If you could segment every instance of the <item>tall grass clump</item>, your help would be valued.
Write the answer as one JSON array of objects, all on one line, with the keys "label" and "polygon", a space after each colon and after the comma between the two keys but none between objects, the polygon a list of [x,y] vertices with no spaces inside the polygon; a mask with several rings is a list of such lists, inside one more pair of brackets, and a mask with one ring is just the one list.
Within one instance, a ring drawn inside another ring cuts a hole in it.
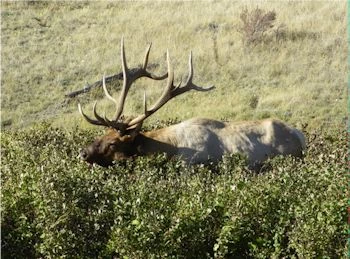
[{"label": "tall grass clump", "polygon": [[1,132],[2,165],[1,169],[2,203],[1,209],[2,253],[3,258],[56,258],[63,257],[74,258],[180,258],[236,258],[297,257],[302,258],[319,257],[334,258],[345,257],[346,223],[346,185],[347,179],[345,170],[346,156],[346,137],[343,131],[328,133],[317,132],[317,138],[309,137],[310,141],[306,155],[303,161],[293,159],[289,157],[277,157],[266,164],[264,173],[256,174],[248,170],[243,159],[235,155],[226,156],[218,165],[202,166],[186,166],[177,160],[168,161],[163,155],[136,158],[132,161],[117,164],[107,169],[99,167],[90,168],[77,159],[78,149],[90,142],[96,132],[80,130],[67,131],[43,124],[25,130]]},{"label": "tall grass clump", "polygon": [[240,16],[241,21],[241,25],[239,26],[238,31],[242,34],[242,38],[245,44],[249,45],[252,44],[256,44],[263,41],[265,34],[274,27],[274,23],[276,19],[276,11],[265,11],[257,7],[250,12],[246,6],[241,13]]}]

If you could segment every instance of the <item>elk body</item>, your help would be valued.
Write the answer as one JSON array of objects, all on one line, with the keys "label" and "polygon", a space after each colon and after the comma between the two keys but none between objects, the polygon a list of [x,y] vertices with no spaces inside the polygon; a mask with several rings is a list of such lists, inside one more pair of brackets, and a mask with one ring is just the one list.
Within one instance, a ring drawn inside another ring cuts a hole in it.
[{"label": "elk body", "polygon": [[[209,91],[215,87],[202,88],[192,83],[193,70],[191,53],[189,60],[189,75],[186,84],[174,86],[174,76],[169,57],[169,53],[167,52],[168,73],[162,76],[156,76],[146,70],[150,46],[147,50],[143,65],[139,70],[128,70],[125,57],[123,39],[121,45],[121,54],[123,74],[123,85],[118,102],[109,94],[103,78],[103,87],[106,97],[116,104],[116,113],[110,121],[106,116],[102,117],[96,111],[96,101],[93,107],[93,112],[96,119],[92,119],[85,114],[79,104],[78,108],[83,117],[91,124],[108,127],[107,135],[98,138],[90,145],[81,151],[80,155],[83,160],[91,164],[95,163],[104,166],[112,165],[114,161],[122,160],[139,155],[149,155],[159,153],[164,153],[170,158],[176,156],[188,163],[203,163],[220,160],[225,153],[241,153],[247,156],[249,165],[253,166],[277,155],[289,155],[301,157],[306,145],[304,136],[300,131],[287,125],[279,120],[267,119],[259,121],[249,121],[229,123],[209,119],[197,118],[190,119],[175,125],[160,129],[141,133],[142,122],[148,117],[154,113],[171,99],[190,90]],[[132,83],[140,77],[146,77],[156,80],[161,80],[167,78],[167,84],[162,95],[156,103],[148,110],[146,94],[144,96],[144,114],[140,115],[135,118],[127,118],[122,115],[126,97]]]}]

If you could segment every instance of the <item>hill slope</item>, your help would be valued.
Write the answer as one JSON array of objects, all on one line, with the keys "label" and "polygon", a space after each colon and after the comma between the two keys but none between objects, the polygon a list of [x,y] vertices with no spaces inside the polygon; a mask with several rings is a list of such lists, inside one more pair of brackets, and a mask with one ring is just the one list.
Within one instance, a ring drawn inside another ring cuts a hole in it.
[{"label": "hill slope", "polygon": [[[165,55],[167,47],[171,55],[177,81],[186,76],[188,54],[191,49],[194,55],[195,81],[201,85],[215,85],[217,89],[210,93],[189,93],[170,102],[148,121],[177,117],[183,119],[195,116],[240,120],[270,117],[277,117],[299,126],[307,121],[311,128],[344,123],[346,107],[346,59],[347,55],[346,40],[346,2],[252,2],[247,5],[239,2],[217,1],[212,2],[8,2],[2,3],[1,13],[2,21],[2,108],[1,112],[2,126],[16,128],[26,126],[43,119],[52,121],[56,125],[70,126],[80,124],[82,128],[87,126],[79,116],[76,108],[77,100],[65,101],[65,94],[100,79],[104,73],[108,75],[120,72],[119,45],[121,37],[125,37],[128,65],[133,67],[141,63],[144,51],[149,42],[153,42],[150,59],[151,63],[159,64],[155,72],[161,73],[166,70]],[[241,25],[240,15],[246,6],[250,11],[257,7],[267,11],[276,11],[275,27],[269,30],[261,43],[248,46],[242,41],[243,35],[237,30]],[[157,98],[165,82],[157,83],[142,79],[130,93],[126,111],[130,114],[141,112],[143,89],[147,90],[150,102]],[[113,106],[103,98],[102,89],[78,97],[90,113],[93,100],[100,99],[100,109],[112,112]]]}]

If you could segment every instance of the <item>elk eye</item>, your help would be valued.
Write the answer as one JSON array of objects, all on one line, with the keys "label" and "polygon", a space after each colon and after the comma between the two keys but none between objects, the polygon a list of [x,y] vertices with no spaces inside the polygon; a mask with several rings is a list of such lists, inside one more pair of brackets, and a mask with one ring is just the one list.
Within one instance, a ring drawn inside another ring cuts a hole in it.
[{"label": "elk eye", "polygon": [[115,148],[117,144],[113,142],[114,143],[110,143],[109,146],[111,148]]}]

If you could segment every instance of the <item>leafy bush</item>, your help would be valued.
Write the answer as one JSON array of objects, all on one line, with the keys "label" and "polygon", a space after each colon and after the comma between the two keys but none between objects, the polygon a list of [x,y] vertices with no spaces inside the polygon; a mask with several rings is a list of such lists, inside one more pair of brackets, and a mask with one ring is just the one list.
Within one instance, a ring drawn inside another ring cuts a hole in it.
[{"label": "leafy bush", "polygon": [[289,157],[278,157],[267,162],[265,173],[256,174],[249,171],[244,165],[244,160],[238,155],[227,156],[217,165],[187,167],[177,160],[168,161],[163,155],[136,158],[133,162],[120,163],[111,168],[88,167],[77,158],[78,150],[92,139],[95,133],[78,130],[69,132],[43,124],[30,129],[16,132],[3,132],[1,137],[2,159],[2,205],[1,209],[2,251],[3,258],[25,258],[32,257],[55,258],[59,257],[78,258],[116,257],[135,258],[176,258],[180,257],[193,258],[214,257],[218,258],[315,257],[345,257],[346,219],[346,137],[344,132],[318,134],[309,145],[308,151],[303,161],[296,160]]},{"label": "leafy bush", "polygon": [[240,18],[242,23],[238,30],[242,35],[244,43],[248,44],[258,43],[262,41],[265,33],[269,30],[274,26],[273,24],[276,19],[276,12],[272,11],[266,12],[261,9],[257,7],[257,8],[249,12],[247,8],[244,8],[241,14],[240,13]]}]

